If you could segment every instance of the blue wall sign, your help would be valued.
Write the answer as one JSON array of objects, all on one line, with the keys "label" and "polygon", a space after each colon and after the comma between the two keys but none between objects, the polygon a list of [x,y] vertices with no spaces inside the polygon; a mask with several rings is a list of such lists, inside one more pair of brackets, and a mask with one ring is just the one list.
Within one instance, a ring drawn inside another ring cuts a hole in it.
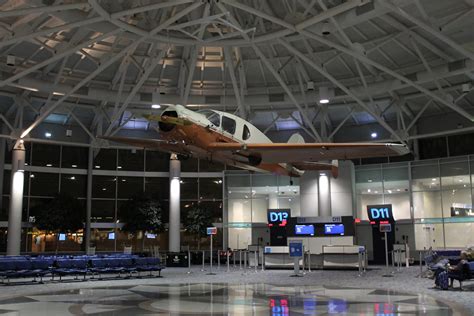
[{"label": "blue wall sign", "polygon": [[392,221],[394,220],[392,210],[392,205],[390,204],[385,204],[383,205],[368,205],[367,207],[368,217],[370,221],[376,221],[374,222],[385,221]]},{"label": "blue wall sign", "polygon": [[289,245],[290,257],[302,257],[303,255],[303,242],[300,240],[292,240],[294,241],[290,241]]}]

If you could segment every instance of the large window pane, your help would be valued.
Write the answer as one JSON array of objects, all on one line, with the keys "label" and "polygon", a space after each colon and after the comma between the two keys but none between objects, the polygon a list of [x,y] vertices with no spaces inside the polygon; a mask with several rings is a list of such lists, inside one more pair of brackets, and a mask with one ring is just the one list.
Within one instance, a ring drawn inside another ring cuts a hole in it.
[{"label": "large window pane", "polygon": [[147,150],[145,151],[146,157],[146,171],[161,172],[168,172],[169,168],[169,154],[160,152],[160,151]]},{"label": "large window pane", "polygon": [[184,172],[197,172],[198,170],[198,163],[199,163],[198,159],[194,158],[188,158],[186,159],[182,159],[181,162],[181,171]]},{"label": "large window pane", "polygon": [[61,168],[76,168],[87,169],[88,163],[88,155],[89,149],[84,147],[62,146],[62,161]]},{"label": "large window pane", "polygon": [[222,182],[223,184],[222,178],[199,178],[199,182],[200,198],[202,200],[207,200],[214,199],[221,200],[222,198]]},{"label": "large window pane", "polygon": [[430,218],[438,218],[442,217],[441,195],[439,191],[427,191],[423,192],[413,192],[413,197],[414,217],[415,219]]},{"label": "large window pane", "polygon": [[118,164],[117,169],[129,171],[144,171],[144,150],[139,150],[131,149],[133,150],[125,149],[118,149]]},{"label": "large window pane", "polygon": [[145,181],[145,192],[151,196],[152,197],[161,201],[168,199],[169,199],[169,178],[146,178]]},{"label": "large window pane", "polygon": [[218,223],[222,222],[222,201],[203,201],[199,202],[200,209],[201,208],[210,214],[211,214],[213,223],[220,222]]},{"label": "large window pane", "polygon": [[117,178],[113,176],[93,176],[92,196],[96,198],[115,198],[116,186],[116,182]]},{"label": "large window pane", "polygon": [[412,167],[412,191],[430,191],[439,190],[440,188],[439,168],[437,164],[431,165],[418,165]]},{"label": "large window pane", "polygon": [[388,204],[392,204],[393,215],[396,220],[407,219],[411,219],[410,210],[409,183],[408,177],[408,166],[394,167],[383,168],[384,188],[384,203]]},{"label": "large window pane", "polygon": [[101,149],[96,157],[95,156],[94,163],[94,167],[95,169],[116,170],[117,164],[117,150],[115,149]]},{"label": "large window pane", "polygon": [[82,175],[61,174],[61,193],[65,193],[74,197],[86,197],[87,187],[87,176]]},{"label": "large window pane", "polygon": [[141,177],[119,177],[118,180],[118,198],[130,198],[135,195],[139,193],[143,192],[143,183],[144,179]]},{"label": "large window pane", "polygon": [[35,166],[58,167],[60,166],[60,146],[54,145],[45,144],[37,143],[33,143],[33,149],[32,164]]},{"label": "large window pane", "polygon": [[31,196],[56,196],[59,192],[59,174],[49,173],[35,172],[30,176],[31,186]]},{"label": "large window pane", "polygon": [[111,200],[92,200],[91,219],[92,222],[115,222],[115,201]]},{"label": "large window pane", "polygon": [[181,178],[181,184],[180,189],[181,199],[184,200],[197,200],[198,198],[198,179],[196,178]]},{"label": "large window pane", "polygon": [[200,159],[199,162],[199,171],[202,172],[222,172],[225,168],[226,167],[222,164],[218,162],[212,161],[210,161],[206,159]]}]

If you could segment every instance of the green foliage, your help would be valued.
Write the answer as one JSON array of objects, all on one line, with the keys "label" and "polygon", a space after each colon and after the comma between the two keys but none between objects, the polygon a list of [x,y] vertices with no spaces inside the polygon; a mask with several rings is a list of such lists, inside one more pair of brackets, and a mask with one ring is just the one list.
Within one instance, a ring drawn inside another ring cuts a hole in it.
[{"label": "green foliage", "polygon": [[35,225],[38,229],[55,232],[74,232],[84,227],[85,215],[85,209],[78,200],[78,199],[65,194],[60,194],[53,199],[46,202],[35,207],[35,209],[31,212],[38,215],[35,216]]},{"label": "green foliage", "polygon": [[186,216],[183,221],[185,229],[190,233],[198,235],[200,237],[206,236],[207,232],[206,233],[206,228],[212,226],[212,219],[209,210],[205,210],[198,205],[194,206],[188,211]]},{"label": "green foliage", "polygon": [[124,230],[130,232],[145,231],[158,233],[163,231],[164,225],[162,218],[162,210],[160,202],[142,193],[136,195],[121,205],[120,210],[121,217],[125,223]]}]

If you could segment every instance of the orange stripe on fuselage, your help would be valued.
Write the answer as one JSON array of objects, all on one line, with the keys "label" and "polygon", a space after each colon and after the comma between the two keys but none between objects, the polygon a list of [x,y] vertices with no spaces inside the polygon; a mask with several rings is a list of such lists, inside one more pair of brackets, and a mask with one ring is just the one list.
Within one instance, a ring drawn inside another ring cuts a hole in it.
[{"label": "orange stripe on fuselage", "polygon": [[287,176],[298,177],[299,175],[292,173],[278,163],[262,163],[257,166],[252,166],[244,162],[245,161],[235,159],[235,154],[228,152],[212,152],[208,149],[209,144],[218,142],[229,143],[240,143],[235,139],[222,134],[213,129],[201,126],[197,124],[193,124],[182,126],[177,125],[175,128],[168,132],[161,131],[161,138],[165,140],[181,142],[184,142],[190,150],[190,154],[197,158],[204,158],[213,161],[217,161],[221,163],[238,167],[243,169],[255,171],[268,172],[275,174]]}]

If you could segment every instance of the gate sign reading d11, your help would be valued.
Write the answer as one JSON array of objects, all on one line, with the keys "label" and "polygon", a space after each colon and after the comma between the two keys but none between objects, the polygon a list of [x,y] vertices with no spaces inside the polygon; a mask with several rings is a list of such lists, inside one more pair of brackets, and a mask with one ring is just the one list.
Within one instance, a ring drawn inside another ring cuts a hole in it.
[{"label": "gate sign reading d11", "polygon": [[216,235],[217,233],[217,227],[207,227],[207,235]]},{"label": "gate sign reading d11", "polygon": [[393,221],[392,205],[390,204],[385,204],[383,205],[368,205],[367,207],[368,217],[371,222],[388,221]]},{"label": "gate sign reading d11", "polygon": [[280,226],[282,227],[286,226],[290,216],[290,209],[268,209],[268,225],[271,226]]}]

